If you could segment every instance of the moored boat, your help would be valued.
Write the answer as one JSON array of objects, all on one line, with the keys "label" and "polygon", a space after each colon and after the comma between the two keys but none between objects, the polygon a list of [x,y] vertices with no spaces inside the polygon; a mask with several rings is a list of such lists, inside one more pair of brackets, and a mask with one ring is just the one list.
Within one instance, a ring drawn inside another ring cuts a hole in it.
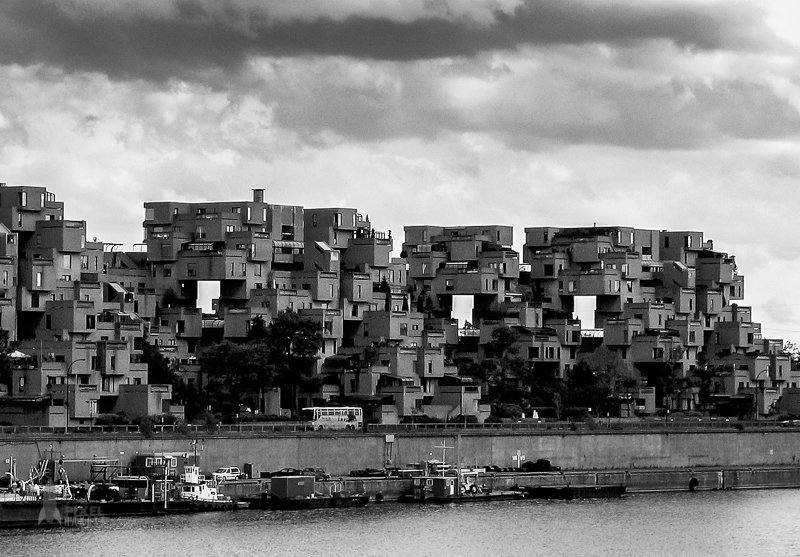
[{"label": "moored boat", "polygon": [[318,489],[314,476],[284,476],[272,478],[270,482],[270,493],[262,493],[258,496],[244,499],[251,509],[282,510],[298,510],[328,508],[357,507],[364,507],[369,501],[369,495],[362,493],[344,493],[337,482],[330,482],[327,494],[323,489]]},{"label": "moored boat", "polygon": [[[52,479],[52,475],[45,474],[46,466],[41,466],[42,473],[32,474],[28,481],[16,477],[16,471],[12,460],[11,477],[15,487],[8,493],[0,495],[0,528],[35,526],[80,526],[101,518],[120,516],[138,516],[168,514],[180,514],[209,511],[235,510],[247,506],[229,498],[218,495],[214,486],[208,485],[197,467],[191,467],[183,478],[184,482],[175,489],[167,479],[155,480],[144,477],[119,477],[122,485],[108,484],[70,484],[66,476],[56,484]],[[130,493],[141,493],[138,497],[122,497]]]},{"label": "moored boat", "polygon": [[398,500],[404,502],[437,503],[460,503],[522,499],[524,495],[520,492],[512,490],[494,490],[486,486],[486,485],[480,472],[463,472],[457,475],[421,476],[413,478],[411,492]]},{"label": "moored boat", "polygon": [[518,491],[527,499],[550,499],[567,500],[601,498],[618,498],[622,497],[626,494],[627,488],[624,484],[614,484],[612,485],[588,485],[584,486],[576,485],[527,486],[518,486],[514,489]]}]

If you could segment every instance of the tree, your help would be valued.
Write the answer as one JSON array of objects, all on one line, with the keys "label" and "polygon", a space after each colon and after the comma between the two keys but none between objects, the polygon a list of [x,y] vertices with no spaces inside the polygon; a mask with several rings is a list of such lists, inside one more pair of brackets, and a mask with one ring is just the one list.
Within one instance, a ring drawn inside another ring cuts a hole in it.
[{"label": "tree", "polygon": [[277,382],[281,387],[285,396],[291,396],[290,406],[295,414],[297,410],[297,395],[300,387],[312,388],[317,380],[314,373],[314,364],[323,342],[322,328],[319,322],[301,318],[295,311],[285,311],[278,314],[267,327],[266,343],[270,364],[275,371]]},{"label": "tree", "polygon": [[391,311],[392,293],[391,287],[388,282],[384,279],[380,282],[379,291],[383,293],[385,298],[384,303],[384,311]]},{"label": "tree", "polygon": [[264,320],[261,316],[255,316],[251,322],[251,325],[247,335],[248,342],[262,343],[266,341],[267,335],[267,326]]},{"label": "tree", "polygon": [[8,355],[14,350],[7,344],[8,332],[6,331],[0,330],[0,385],[6,385],[8,395],[12,393],[13,379],[12,360]]},{"label": "tree", "polygon": [[244,398],[252,395],[274,384],[274,375],[269,364],[269,350],[265,343],[236,343],[226,340],[207,346],[200,354],[201,369],[208,377],[208,394],[216,405],[236,413]]},{"label": "tree", "polygon": [[618,395],[623,388],[627,392],[638,384],[638,377],[632,366],[620,358],[618,354],[602,345],[592,352],[580,358],[580,361],[586,362],[589,367],[608,387],[611,395]]},{"label": "tree", "polygon": [[598,376],[586,361],[580,361],[566,373],[569,401],[571,407],[582,407],[599,409],[602,403],[610,395],[610,390],[607,383]]},{"label": "tree", "polygon": [[148,372],[147,379],[148,384],[169,384],[174,386],[180,383],[180,378],[174,369],[169,359],[163,356],[157,346],[153,345],[144,340],[142,347],[142,361],[147,364],[147,368]]},{"label": "tree", "polygon": [[793,369],[797,369],[800,365],[800,345],[797,344],[790,341],[787,341],[784,346],[784,352],[789,356],[792,363]]}]

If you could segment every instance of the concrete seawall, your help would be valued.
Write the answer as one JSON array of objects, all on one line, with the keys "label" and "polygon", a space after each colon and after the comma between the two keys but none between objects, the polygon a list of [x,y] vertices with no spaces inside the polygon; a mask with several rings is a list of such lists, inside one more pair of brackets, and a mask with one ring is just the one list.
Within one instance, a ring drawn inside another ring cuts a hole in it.
[{"label": "concrete seawall", "polygon": [[[195,439],[199,464],[206,472],[221,466],[241,466],[251,462],[255,469],[267,471],[288,467],[320,466],[335,476],[345,475],[352,469],[381,468],[388,463],[397,466],[430,458],[442,458],[444,449],[445,460],[453,462],[459,457],[463,463],[507,467],[517,466],[518,460],[548,459],[565,470],[626,470],[632,473],[639,469],[768,468],[800,466],[800,432],[779,428],[764,430],[623,432],[617,431],[567,432],[474,431],[373,433],[315,432],[306,434],[220,435],[160,435],[148,440],[138,435],[106,433],[92,436],[68,435],[35,436],[0,435],[0,458],[16,457],[20,472],[50,453],[69,459],[111,458],[126,466],[136,454],[193,452]],[[744,481],[744,472],[738,471],[722,478],[724,488]],[[720,484],[716,477],[698,478],[702,485]]]}]

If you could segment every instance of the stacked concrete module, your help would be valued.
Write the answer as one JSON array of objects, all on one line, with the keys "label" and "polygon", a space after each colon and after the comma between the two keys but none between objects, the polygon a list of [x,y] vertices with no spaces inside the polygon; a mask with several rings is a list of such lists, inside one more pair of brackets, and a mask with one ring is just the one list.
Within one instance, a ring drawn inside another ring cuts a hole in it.
[{"label": "stacked concrete module", "polygon": [[[144,251],[127,252],[86,238],[85,222],[63,220],[63,205],[43,187],[0,186],[0,327],[19,350],[12,391],[5,399],[0,421],[33,420],[48,425],[89,423],[97,413],[120,411],[154,414],[172,410],[169,389],[147,385],[146,366],[140,361],[144,341],[154,345],[177,366],[185,382],[202,382],[197,355],[202,342],[245,339],[255,318],[266,322],[287,309],[319,323],[324,336],[316,370],[323,378],[318,392],[300,393],[302,405],[344,400],[370,407],[374,417],[386,422],[421,414],[442,418],[472,415],[482,421],[489,413],[480,384],[459,375],[457,363],[486,358],[494,329],[503,326],[515,331],[515,350],[539,370],[561,378],[581,359],[581,350],[602,344],[646,378],[651,369],[668,366],[685,375],[708,364],[731,371],[717,376],[716,390],[720,396],[758,396],[761,413],[798,386],[798,372],[792,369],[779,341],[764,340],[749,308],[736,305],[743,297],[743,277],[737,274],[734,257],[715,251],[700,232],[670,232],[619,227],[527,228],[522,267],[513,246],[513,229],[508,226],[407,226],[400,257],[393,257],[393,234],[374,229],[369,218],[353,208],[308,208],[268,204],[262,190],[254,190],[252,200],[201,203],[145,202]],[[685,410],[697,407],[697,390],[686,389],[670,401],[654,401],[652,388],[640,392],[651,412],[656,404]],[[575,296],[593,296],[596,309],[590,328],[574,317]],[[460,327],[452,312],[456,296],[472,298],[471,324]],[[220,290],[210,313],[199,308],[201,283],[216,282]],[[280,409],[262,399],[258,410],[271,413]]]}]

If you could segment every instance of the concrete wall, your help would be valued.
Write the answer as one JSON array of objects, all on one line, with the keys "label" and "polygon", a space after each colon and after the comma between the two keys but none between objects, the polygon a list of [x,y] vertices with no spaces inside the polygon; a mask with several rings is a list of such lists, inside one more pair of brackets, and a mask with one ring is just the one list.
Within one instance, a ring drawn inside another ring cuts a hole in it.
[{"label": "concrete wall", "polygon": [[[394,433],[392,442],[383,434],[316,432],[304,435],[222,436],[160,436],[147,440],[138,435],[105,434],[91,437],[78,435],[27,437],[16,435],[0,435],[0,462],[12,455],[18,459],[20,470],[25,470],[48,453],[51,445],[56,458],[62,453],[66,459],[109,458],[128,464],[136,454],[193,452],[192,439],[196,438],[199,464],[204,471],[211,471],[221,466],[240,466],[251,462],[257,470],[270,471],[289,466],[294,467],[319,466],[335,476],[347,474],[350,470],[369,467],[381,468],[388,463],[398,467],[429,458],[442,458],[442,443],[446,444],[445,461],[454,462],[459,445],[461,461],[465,464],[515,466],[517,450],[524,461],[545,458],[566,470],[626,470],[670,468],[800,466],[800,435],[793,431],[777,429],[768,431],[683,432],[679,433],[575,432],[526,434],[469,432],[461,435],[460,444],[455,434]],[[726,483],[737,480],[732,476]]]}]

